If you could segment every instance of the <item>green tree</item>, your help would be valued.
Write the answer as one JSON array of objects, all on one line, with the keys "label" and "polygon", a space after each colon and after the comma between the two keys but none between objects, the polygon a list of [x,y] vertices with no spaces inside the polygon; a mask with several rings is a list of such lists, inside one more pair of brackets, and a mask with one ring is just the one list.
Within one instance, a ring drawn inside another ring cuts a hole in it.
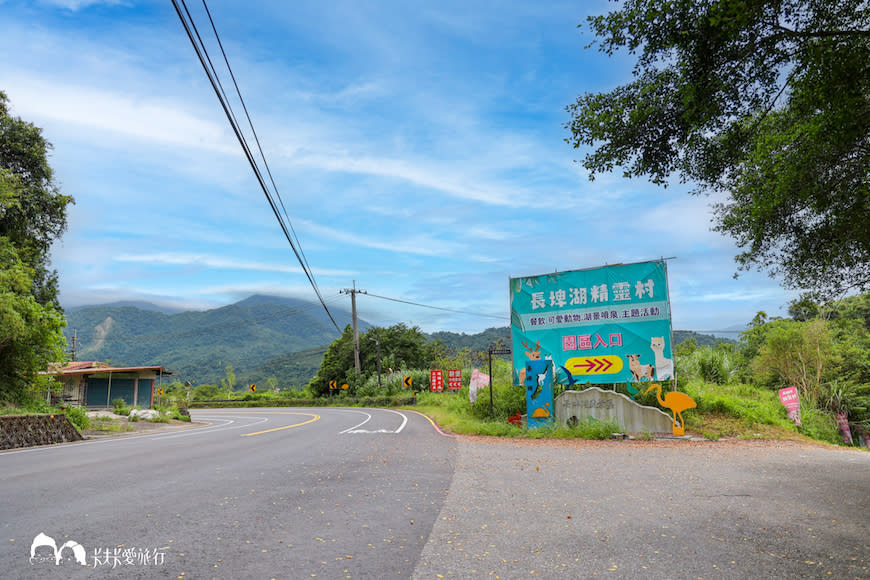
[{"label": "green tree", "polygon": [[373,327],[360,336],[360,354],[361,372],[357,373],[354,365],[352,328],[348,325],[340,337],[331,343],[327,349],[317,374],[308,387],[316,396],[323,396],[329,393],[329,382],[335,380],[338,386],[347,383],[351,390],[378,372],[378,351],[382,372],[427,368],[432,362],[440,347],[438,343],[429,343],[418,327],[410,327],[402,323],[387,328]]},{"label": "green tree", "polygon": [[64,322],[63,316],[52,307],[39,304],[31,293],[33,270],[22,261],[12,243],[6,237],[0,237],[0,401],[22,403],[30,396],[35,396],[34,386],[40,384],[38,372],[48,370],[49,364],[63,361],[65,343],[62,333]]},{"label": "green tree", "polygon": [[233,365],[227,365],[225,368],[225,378],[221,379],[220,384],[223,389],[227,394],[228,401],[235,387],[236,381],[236,377]]},{"label": "green tree", "polygon": [[49,365],[64,360],[63,318],[56,301],[57,289],[56,273],[48,269],[49,246],[64,230],[66,223],[66,207],[73,199],[60,194],[55,186],[47,158],[51,145],[42,137],[40,129],[9,114],[6,95],[0,90],[0,400],[21,403],[37,394],[47,382],[38,373],[48,369]]},{"label": "green tree", "polygon": [[49,269],[49,252],[52,242],[61,236],[66,227],[66,207],[73,199],[60,193],[54,181],[53,174],[47,158],[52,146],[42,135],[41,129],[10,114],[6,95],[0,90],[0,171],[6,183],[5,190],[0,195],[0,236],[8,239],[15,248],[22,263],[32,270],[31,279],[31,293],[39,304],[57,306],[57,273]]},{"label": "green tree", "polygon": [[216,400],[220,392],[218,385],[207,384],[203,385],[199,385],[192,390],[192,398],[195,400]]},{"label": "green tree", "polygon": [[806,321],[818,317],[820,313],[820,306],[810,298],[806,296],[801,296],[801,297],[790,302],[789,305],[788,312],[792,319],[799,321]]},{"label": "green tree", "polygon": [[582,163],[594,175],[621,167],[626,177],[646,176],[654,183],[666,185],[672,174],[698,185],[696,192],[724,192],[728,199],[715,207],[717,229],[733,237],[742,251],[736,258],[739,269],[759,268],[781,276],[786,287],[808,289],[818,298],[829,298],[849,289],[870,289],[870,153],[870,6],[863,0],[670,0],[627,0],[611,13],[587,18],[600,49],[610,56],[622,48],[637,56],[633,81],[608,92],[583,94],[568,109],[571,115],[569,144],[590,149]]},{"label": "green tree", "polygon": [[353,329],[347,324],[341,336],[331,343],[323,357],[319,370],[309,385],[309,390],[316,396],[324,396],[328,394],[330,381],[336,381],[339,385],[346,380],[348,371],[354,368],[353,349]]},{"label": "green tree", "polygon": [[820,318],[807,322],[800,322],[789,320],[781,320],[772,322],[757,356],[752,362],[752,369],[758,378],[773,374],[778,378],[778,386],[796,386],[804,399],[814,407],[818,405],[828,378],[827,371],[836,361],[831,333],[826,322]]}]

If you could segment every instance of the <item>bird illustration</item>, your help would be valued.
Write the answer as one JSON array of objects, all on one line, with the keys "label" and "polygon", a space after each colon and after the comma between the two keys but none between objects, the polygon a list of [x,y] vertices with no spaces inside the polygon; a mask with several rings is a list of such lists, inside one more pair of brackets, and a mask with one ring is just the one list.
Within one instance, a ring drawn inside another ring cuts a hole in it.
[{"label": "bird illustration", "polygon": [[540,407],[534,410],[531,417],[538,418],[545,418],[550,417],[549,402],[546,402],[544,407]]},{"label": "bird illustration", "polygon": [[[673,434],[679,436],[684,435],[685,431],[683,418],[681,413],[686,410],[697,406],[694,400],[686,394],[679,392],[670,392],[665,395],[664,400],[662,397],[660,384],[654,384],[646,390],[644,394],[648,393],[653,390],[657,391],[656,397],[660,405],[671,410],[673,415]],[[677,415],[680,419],[680,427],[677,426]]]},{"label": "bird illustration", "polygon": [[641,389],[633,387],[632,383],[628,381],[626,383],[626,388],[632,400],[634,400],[636,395],[640,392]]},{"label": "bird illustration", "polygon": [[560,367],[564,372],[567,378],[568,382],[567,386],[572,387],[576,382],[576,380],[570,372],[565,366],[560,366]]}]

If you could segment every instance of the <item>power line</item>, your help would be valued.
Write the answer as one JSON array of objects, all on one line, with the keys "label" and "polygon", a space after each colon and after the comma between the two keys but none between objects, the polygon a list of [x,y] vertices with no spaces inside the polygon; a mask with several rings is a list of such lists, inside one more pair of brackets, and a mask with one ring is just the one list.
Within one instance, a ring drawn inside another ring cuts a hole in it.
[{"label": "power line", "polygon": [[[283,211],[285,217],[298,247],[305,267],[310,267],[289,216],[275,181],[273,177],[249,113],[224,49],[212,17],[205,0],[203,0],[203,5],[229,73],[238,96],[259,151],[262,160],[270,181]],[[319,293],[319,286],[317,290]]]},{"label": "power line", "polygon": [[484,314],[480,313],[459,310],[429,305],[414,302],[400,299],[387,297],[365,292],[365,295],[385,300],[401,303],[432,309],[482,317],[499,319],[502,320],[509,320],[510,316]]},{"label": "power line", "polygon": [[[328,308],[318,287],[297,238],[294,244],[295,234],[283,203],[275,186],[275,193],[287,219],[286,223],[282,216],[252,152],[232,110],[210,57],[189,10],[184,0],[172,0],[177,13],[186,33],[233,130],[263,192],[285,236],[317,297],[336,329],[340,332],[338,325]],[[265,166],[274,187],[274,182],[270,171],[240,91],[233,74],[205,0],[202,1],[220,48],[240,101],[243,107]]]}]

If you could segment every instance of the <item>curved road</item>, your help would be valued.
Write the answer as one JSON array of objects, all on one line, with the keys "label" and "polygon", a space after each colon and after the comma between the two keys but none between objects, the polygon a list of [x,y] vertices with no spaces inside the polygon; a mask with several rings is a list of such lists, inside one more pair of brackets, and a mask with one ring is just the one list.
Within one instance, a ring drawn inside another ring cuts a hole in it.
[{"label": "curved road", "polygon": [[[448,492],[454,469],[455,439],[440,433],[423,415],[406,411],[326,408],[322,409],[253,409],[193,411],[193,419],[211,423],[206,427],[163,434],[94,441],[0,453],[0,526],[3,530],[0,557],[3,578],[181,577],[186,578],[408,578],[411,574]],[[36,562],[30,562],[31,543],[40,532],[54,539],[58,547],[71,539],[85,548],[88,567],[77,565],[71,549],[64,552],[70,558],[59,566],[38,559],[52,548],[38,548]]]}]

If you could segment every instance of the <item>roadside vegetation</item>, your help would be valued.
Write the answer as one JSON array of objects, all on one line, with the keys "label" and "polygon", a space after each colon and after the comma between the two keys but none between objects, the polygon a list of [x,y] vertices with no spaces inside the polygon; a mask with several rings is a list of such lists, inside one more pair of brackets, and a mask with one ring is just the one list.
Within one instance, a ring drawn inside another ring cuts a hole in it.
[{"label": "roadside vegetation", "polygon": [[[689,394],[698,406],[685,414],[687,431],[714,440],[724,438],[804,438],[844,445],[836,414],[846,414],[855,444],[870,430],[870,292],[822,307],[804,299],[791,304],[788,318],[771,318],[761,311],[737,340],[702,345],[692,336],[675,347],[678,382],[667,386]],[[360,335],[361,371],[354,369],[352,334],[349,328],[328,347],[319,372],[304,390],[284,388],[275,376],[256,386],[239,384],[232,367],[225,367],[225,378],[217,385],[164,383],[154,406],[160,413],[156,421],[189,420],[187,407],[325,406],[410,407],[425,413],[445,429],[457,433],[509,437],[602,439],[622,430],[619,425],[596,422],[528,430],[507,421],[525,412],[525,390],[512,385],[510,360],[506,357],[492,357],[493,389],[482,388],[472,404],[468,384],[474,368],[489,374],[488,353],[470,348],[450,349],[439,341],[431,341],[416,328],[400,324],[390,328],[372,328]],[[51,408],[44,393],[56,388],[42,379],[33,383],[26,396],[2,403],[0,413],[66,413],[80,430],[102,428],[79,408]],[[431,369],[462,370],[462,390],[431,392],[429,382]],[[788,417],[776,391],[787,386],[797,386],[801,405],[801,426],[796,426]],[[655,395],[634,394],[639,403],[656,407]],[[114,413],[128,416],[131,410],[122,400],[116,400]],[[630,395],[625,384],[609,385],[611,389]],[[410,377],[411,387],[405,386],[405,377]]]},{"label": "roadside vegetation", "polygon": [[[685,414],[687,430],[713,440],[724,438],[807,438],[839,445],[845,444],[835,416],[846,413],[855,445],[870,429],[870,293],[821,306],[804,298],[791,304],[788,318],[772,318],[760,311],[736,341],[722,340],[714,345],[702,345],[692,336],[675,347],[678,382],[667,386],[688,393],[698,406]],[[512,385],[510,360],[497,356],[492,359],[493,386],[491,403],[489,388],[481,389],[474,404],[469,397],[469,380],[475,368],[489,373],[487,352],[465,348],[449,351],[440,341],[427,341],[419,329],[400,324],[388,329],[374,328],[360,334],[361,371],[354,369],[352,333],[349,328],[329,346],[319,373],[304,390],[280,390],[277,378],[269,387],[255,392],[225,389],[230,384],[201,386],[190,389],[190,406],[410,406],[428,415],[445,428],[456,433],[514,437],[583,438],[609,438],[621,426],[599,423],[528,430],[509,423],[507,419],[525,411],[525,390]],[[461,391],[429,392],[430,369],[461,369],[463,382]],[[779,398],[779,388],[797,386],[801,405],[801,426],[793,424]],[[176,402],[188,396],[182,384],[176,383],[165,389],[170,401]],[[635,394],[639,403],[656,407],[654,394]],[[625,384],[609,385],[611,389],[630,395]],[[411,377],[411,388],[404,386],[404,377]],[[378,373],[377,348],[381,350],[380,369]]]}]

